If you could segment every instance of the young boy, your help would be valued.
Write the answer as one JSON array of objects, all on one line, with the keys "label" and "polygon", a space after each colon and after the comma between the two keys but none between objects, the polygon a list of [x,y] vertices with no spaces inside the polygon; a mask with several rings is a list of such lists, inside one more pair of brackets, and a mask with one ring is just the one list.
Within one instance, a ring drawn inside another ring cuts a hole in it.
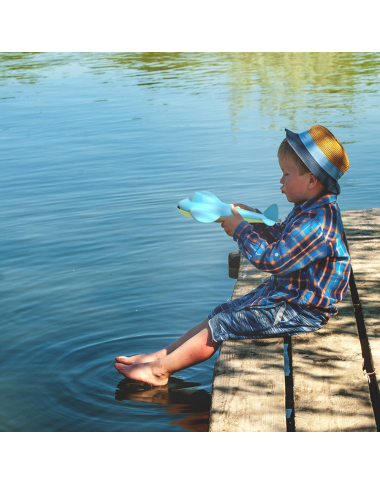
[{"label": "young boy", "polygon": [[[342,145],[329,130],[319,125],[314,125],[310,130],[297,134],[286,129],[286,137],[281,144],[278,151],[279,164],[282,171],[281,191],[295,206],[284,222],[270,227],[260,223],[252,225],[244,221],[237,210],[232,206],[233,216],[218,219],[226,233],[234,238],[243,253],[256,268],[272,273],[271,278],[247,295],[216,307],[203,321],[167,347],[155,353],[116,358],[115,368],[126,377],[156,386],[167,384],[169,375],[210,358],[224,340],[262,338],[292,335],[318,330],[327,322],[330,316],[337,313],[334,304],[343,299],[347,290],[350,270],[350,262],[346,239],[336,198],[340,191],[338,180],[349,167],[348,157]],[[256,211],[242,204],[236,205],[241,208]]]}]

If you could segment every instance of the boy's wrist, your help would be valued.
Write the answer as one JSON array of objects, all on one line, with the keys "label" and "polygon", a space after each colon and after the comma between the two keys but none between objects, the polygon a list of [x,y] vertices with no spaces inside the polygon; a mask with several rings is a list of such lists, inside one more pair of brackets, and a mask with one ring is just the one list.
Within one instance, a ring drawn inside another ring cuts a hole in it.
[{"label": "boy's wrist", "polygon": [[252,230],[252,227],[248,222],[244,221],[240,223],[236,228],[233,235],[233,239],[237,242],[239,238],[240,238],[247,232],[249,232],[249,230]]}]

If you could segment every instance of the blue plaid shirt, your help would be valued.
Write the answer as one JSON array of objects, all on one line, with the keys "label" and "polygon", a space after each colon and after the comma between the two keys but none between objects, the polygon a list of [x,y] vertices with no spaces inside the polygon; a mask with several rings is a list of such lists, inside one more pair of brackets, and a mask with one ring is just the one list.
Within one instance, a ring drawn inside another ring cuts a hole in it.
[{"label": "blue plaid shirt", "polygon": [[264,308],[274,307],[285,301],[308,307],[320,313],[327,318],[338,312],[334,304],[342,300],[347,291],[350,271],[350,260],[347,243],[336,195],[327,194],[295,206],[283,223],[278,223],[271,227],[258,223],[252,225],[244,221],[236,228],[233,237],[242,252],[251,263],[261,271],[272,273],[270,279],[241,299],[242,303],[240,308],[256,306]]}]

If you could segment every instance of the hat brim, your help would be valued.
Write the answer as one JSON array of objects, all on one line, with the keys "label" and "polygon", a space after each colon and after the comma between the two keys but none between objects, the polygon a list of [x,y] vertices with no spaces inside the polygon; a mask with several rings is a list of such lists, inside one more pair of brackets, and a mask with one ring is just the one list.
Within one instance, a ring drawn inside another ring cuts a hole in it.
[{"label": "hat brim", "polygon": [[301,159],[307,167],[311,172],[317,179],[328,191],[333,193],[339,195],[341,191],[339,183],[332,177],[318,164],[314,158],[306,148],[300,138],[298,134],[285,129],[286,133],[286,137],[289,143],[296,153]]}]

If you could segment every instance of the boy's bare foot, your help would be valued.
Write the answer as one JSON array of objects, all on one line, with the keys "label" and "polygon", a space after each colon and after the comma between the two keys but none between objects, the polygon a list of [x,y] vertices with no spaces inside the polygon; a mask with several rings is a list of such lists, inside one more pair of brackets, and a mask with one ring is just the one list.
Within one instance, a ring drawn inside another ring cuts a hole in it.
[{"label": "boy's bare foot", "polygon": [[115,357],[115,360],[120,363],[127,365],[132,365],[134,364],[150,362],[158,360],[161,358],[166,356],[166,352],[163,350],[149,354],[143,354],[135,355],[130,357],[124,356]]},{"label": "boy's bare foot", "polygon": [[161,386],[167,384],[169,378],[169,374],[162,374],[156,371],[151,363],[145,363],[130,365],[126,365],[119,363],[114,364],[117,371],[126,377],[130,379],[146,383],[155,386]]}]

